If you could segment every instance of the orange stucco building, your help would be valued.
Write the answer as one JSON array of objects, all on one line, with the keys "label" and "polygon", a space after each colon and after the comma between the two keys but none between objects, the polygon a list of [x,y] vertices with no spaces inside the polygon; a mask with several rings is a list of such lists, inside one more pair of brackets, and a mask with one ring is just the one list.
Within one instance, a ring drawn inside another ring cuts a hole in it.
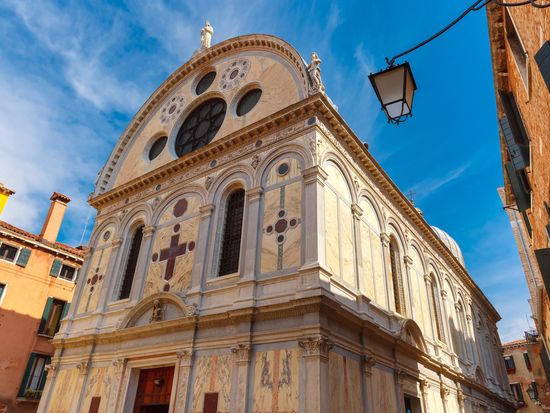
[{"label": "orange stucco building", "polygon": [[59,327],[59,322],[68,309],[74,290],[79,269],[83,260],[83,249],[74,248],[56,241],[66,207],[70,199],[62,194],[54,193],[51,198],[52,202],[40,234],[33,234],[0,220],[0,413],[24,413],[36,411],[47,373],[47,366],[54,349],[50,341]]}]

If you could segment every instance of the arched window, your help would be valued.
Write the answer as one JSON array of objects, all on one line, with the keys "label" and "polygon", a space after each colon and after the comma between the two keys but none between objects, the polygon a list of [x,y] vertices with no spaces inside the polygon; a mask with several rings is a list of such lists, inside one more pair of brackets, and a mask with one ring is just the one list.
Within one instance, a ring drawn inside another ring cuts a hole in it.
[{"label": "arched window", "polygon": [[140,250],[143,236],[143,225],[136,229],[133,235],[129,251],[121,287],[119,294],[118,299],[124,299],[129,297],[130,295]]},{"label": "arched window", "polygon": [[243,189],[238,189],[230,194],[226,202],[224,223],[223,230],[223,236],[221,244],[221,253],[219,263],[219,269],[218,276],[226,275],[238,272],[243,217],[245,192]]},{"label": "arched window", "polygon": [[405,315],[405,307],[404,292],[402,286],[402,282],[400,258],[400,254],[395,239],[391,238],[389,247],[390,251],[391,273],[392,282],[394,299],[395,307],[395,311],[400,314]]},{"label": "arched window", "polygon": [[437,339],[445,343],[445,338],[442,321],[440,302],[439,302],[436,282],[432,274],[430,282],[430,304],[431,304],[435,327],[435,334]]}]

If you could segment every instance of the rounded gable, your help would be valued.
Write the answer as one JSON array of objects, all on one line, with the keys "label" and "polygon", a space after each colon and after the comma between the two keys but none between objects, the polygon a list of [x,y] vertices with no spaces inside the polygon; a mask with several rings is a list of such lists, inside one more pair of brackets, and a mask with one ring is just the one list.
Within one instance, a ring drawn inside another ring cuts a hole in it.
[{"label": "rounded gable", "polygon": [[[310,81],[304,61],[295,49],[283,40],[271,35],[248,35],[226,40],[195,55],[166,79],[164,83],[152,94],[133,118],[119,139],[109,158],[99,174],[93,196],[99,195],[178,159],[175,148],[178,133],[189,114],[209,100],[222,98],[226,105],[226,113],[210,143],[217,141],[230,134],[269,116],[307,97],[309,93]],[[249,91],[261,89],[260,98],[248,112],[239,116],[236,108]],[[150,160],[149,152],[156,141],[163,136],[167,136],[167,143],[161,152]],[[206,75],[212,78],[212,72],[216,72],[214,78],[201,82]]]}]

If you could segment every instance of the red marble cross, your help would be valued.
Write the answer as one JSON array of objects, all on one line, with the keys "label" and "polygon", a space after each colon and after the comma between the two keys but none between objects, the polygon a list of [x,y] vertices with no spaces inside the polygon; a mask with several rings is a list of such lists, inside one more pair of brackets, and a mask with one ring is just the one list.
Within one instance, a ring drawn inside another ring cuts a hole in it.
[{"label": "red marble cross", "polygon": [[174,234],[171,238],[169,247],[164,249],[160,249],[160,254],[155,253],[152,257],[153,261],[167,261],[164,277],[165,280],[169,280],[173,277],[174,273],[176,258],[185,254],[192,251],[196,244],[192,241],[188,243],[186,242],[179,244],[179,234]]}]

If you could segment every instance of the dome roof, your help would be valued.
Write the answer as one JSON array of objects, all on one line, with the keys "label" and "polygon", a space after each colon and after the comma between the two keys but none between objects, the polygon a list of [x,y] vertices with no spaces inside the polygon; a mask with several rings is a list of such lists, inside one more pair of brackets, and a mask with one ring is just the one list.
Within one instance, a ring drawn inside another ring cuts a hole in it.
[{"label": "dome roof", "polygon": [[431,227],[438,236],[451,252],[458,260],[461,264],[465,267],[464,259],[460,248],[457,243],[449,234],[437,227],[431,225]]}]

